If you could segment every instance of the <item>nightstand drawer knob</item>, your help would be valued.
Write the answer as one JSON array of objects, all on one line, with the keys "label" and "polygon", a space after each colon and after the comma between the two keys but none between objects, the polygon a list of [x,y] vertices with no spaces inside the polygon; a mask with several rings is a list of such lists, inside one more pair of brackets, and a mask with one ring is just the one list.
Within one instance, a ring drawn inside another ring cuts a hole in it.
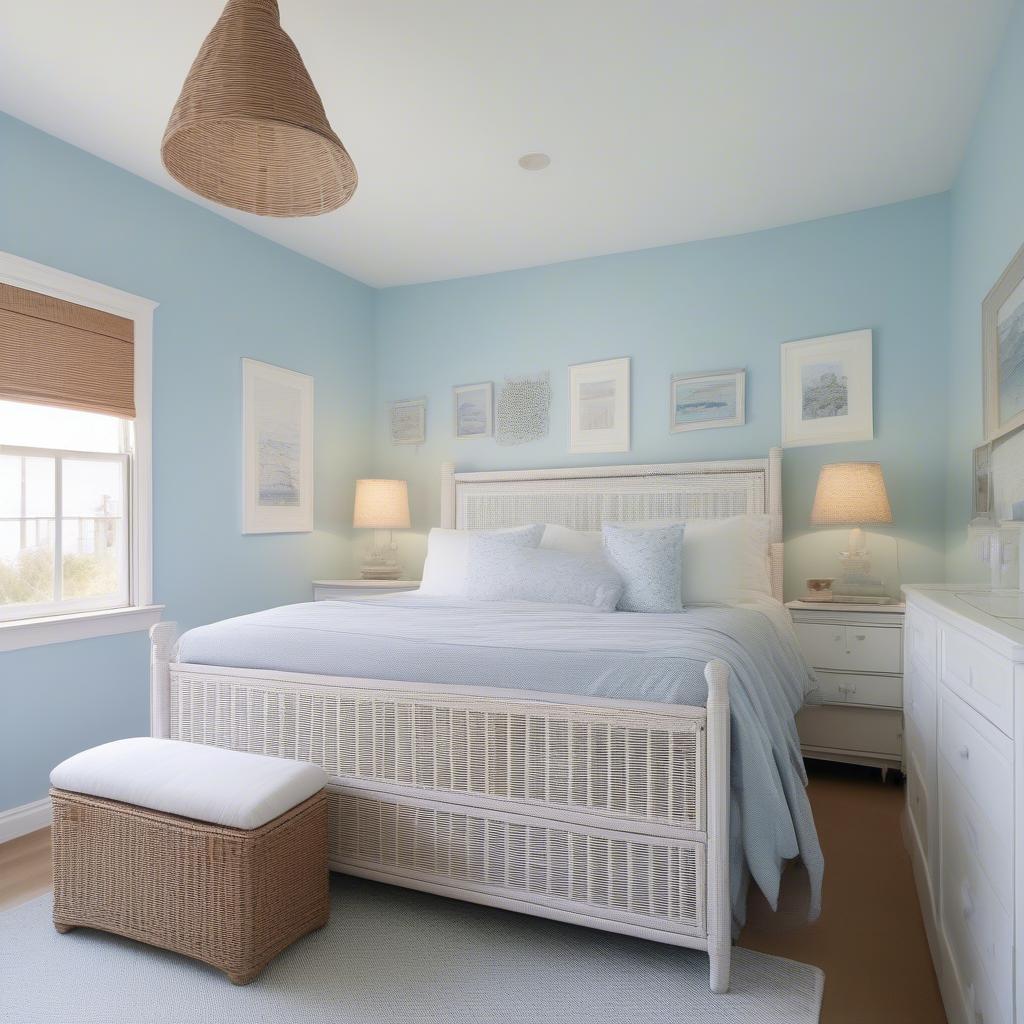
[{"label": "nightstand drawer knob", "polygon": [[855,634],[854,639],[862,641],[866,639],[866,635],[864,634]]}]

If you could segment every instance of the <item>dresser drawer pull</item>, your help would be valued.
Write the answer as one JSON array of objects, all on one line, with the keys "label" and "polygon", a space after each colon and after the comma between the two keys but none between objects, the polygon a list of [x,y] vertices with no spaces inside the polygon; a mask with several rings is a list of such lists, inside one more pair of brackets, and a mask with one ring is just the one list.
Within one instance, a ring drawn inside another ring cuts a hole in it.
[{"label": "dresser drawer pull", "polygon": [[960,896],[962,913],[965,920],[970,919],[974,909],[973,901],[971,899],[969,883],[965,880],[962,884],[960,890]]},{"label": "dresser drawer pull", "polygon": [[981,1010],[976,1007],[976,995],[974,983],[972,982],[967,985],[965,994],[974,1020],[974,1024],[984,1024],[984,1016]]},{"label": "dresser drawer pull", "polygon": [[958,754],[960,758],[964,760],[968,760],[970,756],[970,751],[968,745],[963,745],[958,748]]}]

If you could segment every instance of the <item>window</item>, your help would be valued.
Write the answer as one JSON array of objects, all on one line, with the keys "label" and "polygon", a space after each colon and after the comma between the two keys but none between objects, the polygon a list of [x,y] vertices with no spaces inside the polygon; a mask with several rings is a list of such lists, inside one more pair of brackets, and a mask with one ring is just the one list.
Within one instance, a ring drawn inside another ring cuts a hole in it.
[{"label": "window", "polygon": [[143,629],[159,621],[161,608],[152,604],[151,535],[151,449],[152,301],[0,252],[0,651]]},{"label": "window", "polygon": [[114,416],[0,400],[0,621],[130,605],[131,526],[129,493],[133,431],[131,421]]}]

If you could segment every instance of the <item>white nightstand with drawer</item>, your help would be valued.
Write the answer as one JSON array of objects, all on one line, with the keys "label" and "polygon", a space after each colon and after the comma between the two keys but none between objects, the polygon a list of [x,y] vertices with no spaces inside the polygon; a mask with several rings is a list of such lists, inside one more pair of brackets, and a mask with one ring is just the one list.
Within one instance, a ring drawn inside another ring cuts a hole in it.
[{"label": "white nightstand with drawer", "polygon": [[803,753],[807,757],[880,767],[884,777],[888,768],[903,769],[903,632],[905,605],[873,605],[794,601],[788,603],[801,649],[817,674],[822,704],[804,707],[797,719]]},{"label": "white nightstand with drawer", "polygon": [[349,600],[370,595],[394,594],[418,589],[420,585],[419,581],[398,580],[376,580],[357,579],[353,580],[313,580],[313,596],[315,601],[330,600]]}]

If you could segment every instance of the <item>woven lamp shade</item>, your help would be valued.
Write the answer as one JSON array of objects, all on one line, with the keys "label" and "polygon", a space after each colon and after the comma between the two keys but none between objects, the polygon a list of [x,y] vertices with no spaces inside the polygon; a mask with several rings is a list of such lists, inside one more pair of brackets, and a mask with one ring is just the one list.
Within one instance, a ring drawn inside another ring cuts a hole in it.
[{"label": "woven lamp shade", "polygon": [[880,464],[872,462],[851,462],[825,465],[820,472],[810,522],[816,526],[880,524],[893,523],[892,513]]},{"label": "woven lamp shade", "polygon": [[357,528],[388,529],[409,529],[410,523],[407,482],[403,480],[377,479],[359,479],[356,483],[353,524]]},{"label": "woven lamp shade", "polygon": [[218,22],[206,38],[188,74],[165,131],[161,147],[161,158],[170,175],[191,191],[226,206],[264,216],[283,217],[313,216],[336,209],[349,201],[357,186],[357,173],[352,160],[328,122],[321,99],[291,38],[281,29],[277,0],[229,0]]}]

